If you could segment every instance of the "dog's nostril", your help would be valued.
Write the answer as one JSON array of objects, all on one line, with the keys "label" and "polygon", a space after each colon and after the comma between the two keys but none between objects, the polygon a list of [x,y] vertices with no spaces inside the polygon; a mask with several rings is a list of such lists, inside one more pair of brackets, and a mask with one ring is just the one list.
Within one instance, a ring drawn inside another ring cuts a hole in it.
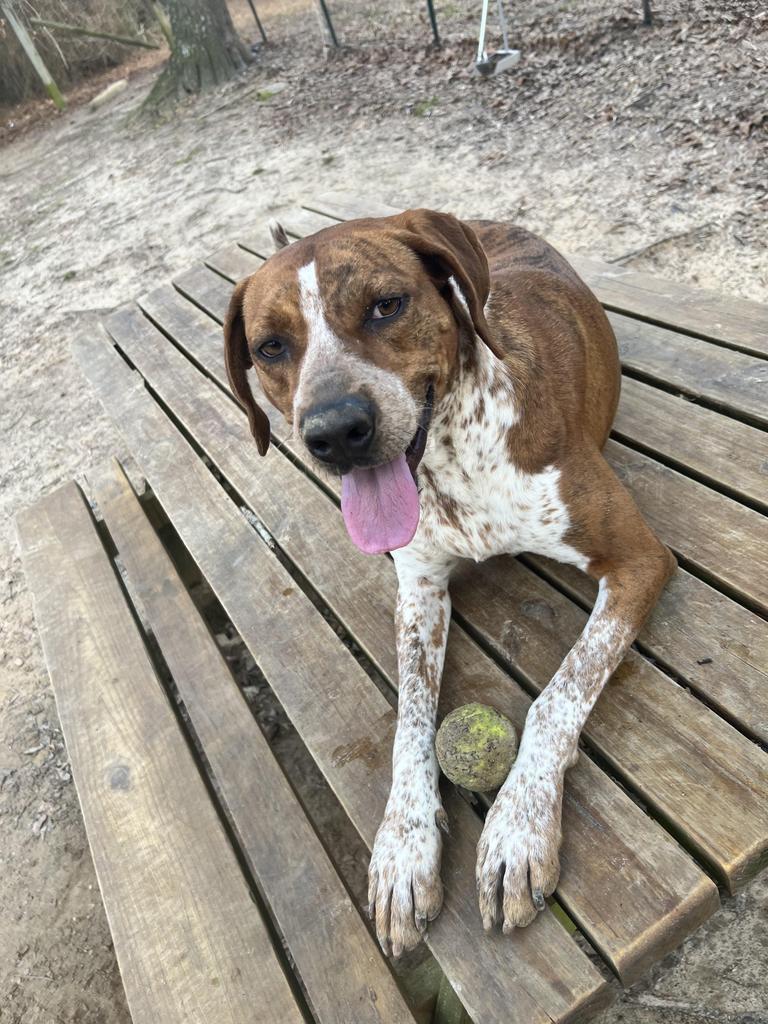
[{"label": "dog's nostril", "polygon": [[372,426],[366,422],[354,426],[350,429],[347,435],[347,439],[350,444],[357,446],[367,443],[370,439],[372,431]]}]

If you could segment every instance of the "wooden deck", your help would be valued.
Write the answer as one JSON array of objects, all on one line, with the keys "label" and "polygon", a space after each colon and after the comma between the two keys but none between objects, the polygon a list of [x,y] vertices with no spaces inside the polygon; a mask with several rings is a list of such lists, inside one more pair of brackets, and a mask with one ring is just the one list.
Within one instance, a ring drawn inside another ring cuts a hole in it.
[{"label": "wooden deck", "polygon": [[[473,865],[482,812],[445,788],[452,832],[444,853],[445,908],[429,934],[429,948],[475,1024],[547,1024],[588,1019],[616,993],[612,975],[629,985],[707,919],[719,905],[718,886],[732,894],[768,862],[768,435],[768,307],[715,296],[581,257],[572,261],[605,304],[619,340],[624,370],[622,400],[606,456],[658,533],[675,551],[682,566],[589,719],[579,764],[567,774],[561,878],[555,898],[581,932],[580,944],[551,910],[511,937],[484,935],[476,905]],[[216,646],[122,469],[116,463],[94,472],[86,489],[100,522],[71,483],[20,516],[19,533],[39,626],[134,1022],[401,1022],[415,1019],[289,783],[277,765]],[[220,326],[234,281],[256,269],[272,249],[265,229],[220,248],[210,258],[108,318],[105,334],[87,333],[75,342],[76,355],[187,551],[210,585],[363,841],[370,848],[387,796],[397,685],[393,630],[395,579],[389,559],[362,556],[347,540],[332,487],[317,480],[278,414],[269,410],[276,443],[262,460],[227,386]],[[474,699],[492,703],[521,727],[528,707],[579,634],[595,594],[591,581],[573,569],[527,555],[463,569],[453,585],[454,608],[440,712]],[[394,212],[380,203],[329,195],[282,219],[296,238],[346,217]]]}]

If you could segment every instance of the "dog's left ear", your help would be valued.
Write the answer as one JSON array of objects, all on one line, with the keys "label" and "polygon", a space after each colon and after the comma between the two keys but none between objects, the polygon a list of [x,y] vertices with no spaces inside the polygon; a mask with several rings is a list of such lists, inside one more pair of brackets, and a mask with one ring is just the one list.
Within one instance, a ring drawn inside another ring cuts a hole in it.
[{"label": "dog's left ear", "polygon": [[454,215],[416,208],[405,212],[392,219],[408,232],[407,244],[424,259],[431,273],[442,283],[446,284],[452,276],[464,298],[476,333],[498,358],[504,358],[504,350],[493,340],[484,312],[490,289],[490,274],[486,256],[475,233]]},{"label": "dog's left ear", "polygon": [[236,398],[247,413],[251,432],[256,442],[260,455],[265,455],[269,447],[270,435],[270,424],[267,416],[254,400],[247,377],[247,371],[252,365],[245,334],[242,310],[243,299],[248,281],[246,278],[236,286],[230,301],[224,324],[225,354],[225,365],[230,386]]}]

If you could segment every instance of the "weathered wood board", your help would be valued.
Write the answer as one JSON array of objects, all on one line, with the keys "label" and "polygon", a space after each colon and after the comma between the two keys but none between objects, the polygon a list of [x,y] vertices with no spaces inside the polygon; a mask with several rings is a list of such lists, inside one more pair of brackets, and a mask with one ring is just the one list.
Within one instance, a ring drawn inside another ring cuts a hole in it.
[{"label": "weathered wood board", "polygon": [[244,1024],[300,1023],[304,1021],[262,919],[150,660],[82,495],[71,482],[19,515],[18,528],[25,569],[35,601],[35,612],[109,923],[134,1024]]}]

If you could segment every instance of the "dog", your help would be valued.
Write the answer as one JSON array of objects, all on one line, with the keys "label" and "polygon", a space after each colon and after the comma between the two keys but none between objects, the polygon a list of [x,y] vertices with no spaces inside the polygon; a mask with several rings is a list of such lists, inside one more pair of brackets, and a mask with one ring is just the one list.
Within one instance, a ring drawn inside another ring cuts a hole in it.
[{"label": "dog", "polygon": [[598,301],[562,256],[542,239],[514,225],[488,221],[461,221],[448,214],[418,208],[393,216],[340,223],[292,244],[276,227],[277,252],[234,290],[225,321],[225,357],[231,389],[245,410],[260,454],[269,448],[269,420],[252,396],[247,373],[253,367],[266,397],[292,425],[311,459],[341,475],[342,511],[351,541],[367,553],[391,552],[397,574],[396,639],[400,687],[390,795],[373,847],[369,871],[369,907],[382,949],[395,957],[417,945],[442,906],[441,832],[448,829],[439,791],[434,743],[439,690],[450,615],[449,578],[458,561],[531,551],[576,566],[598,581],[598,597],[582,634],[529,711],[516,760],[487,815],[477,851],[476,877],[480,912],[487,931],[501,923],[505,934],[532,922],[558,884],[564,775],[577,758],[579,735],[603,687],[626,653],[676,564],[602,457],[619,398],[620,368],[615,335]]}]

